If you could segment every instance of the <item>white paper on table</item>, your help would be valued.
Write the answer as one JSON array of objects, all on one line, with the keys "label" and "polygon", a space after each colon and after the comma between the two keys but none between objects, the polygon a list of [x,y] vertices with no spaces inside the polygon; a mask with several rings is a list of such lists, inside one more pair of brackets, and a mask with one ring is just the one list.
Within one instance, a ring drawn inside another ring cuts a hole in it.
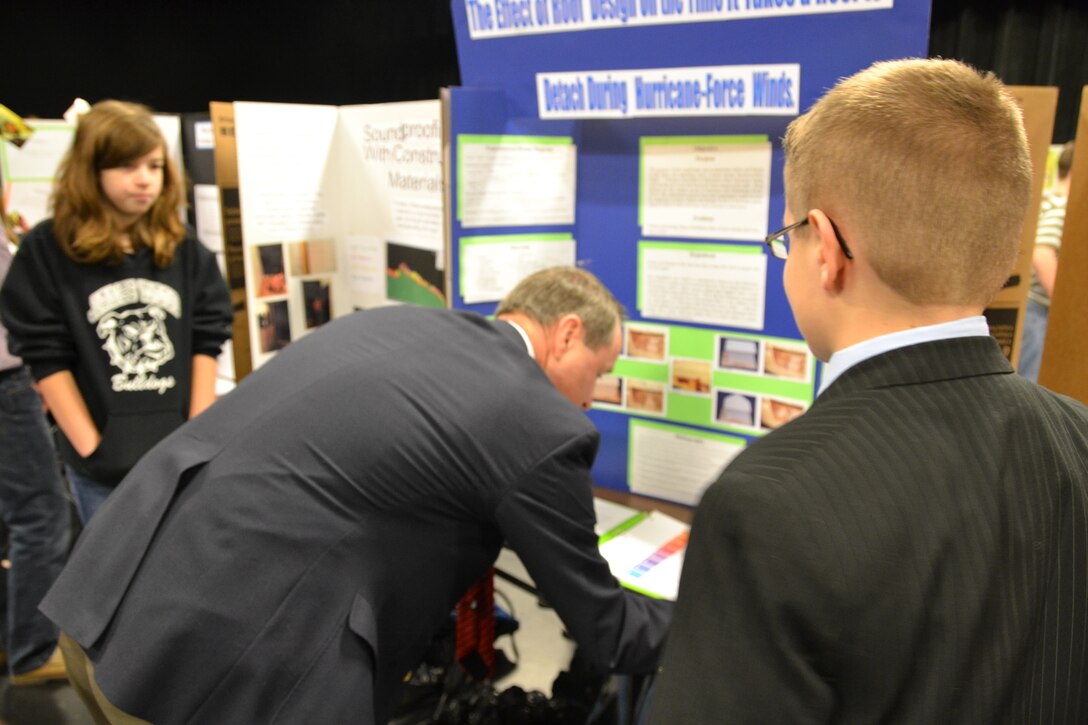
[{"label": "white paper on table", "polygon": [[600,536],[615,528],[621,524],[639,514],[639,510],[598,497],[594,497],[593,504],[596,517],[595,533]]},{"label": "white paper on table", "polygon": [[624,585],[651,596],[675,600],[690,528],[688,525],[659,511],[651,511],[631,527],[608,539],[600,545],[601,554],[607,561],[614,576]]}]

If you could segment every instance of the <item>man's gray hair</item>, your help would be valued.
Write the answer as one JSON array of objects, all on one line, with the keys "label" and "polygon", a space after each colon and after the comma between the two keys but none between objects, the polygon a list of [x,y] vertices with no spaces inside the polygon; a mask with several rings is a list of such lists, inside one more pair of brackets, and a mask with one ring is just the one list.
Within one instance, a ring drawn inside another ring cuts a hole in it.
[{"label": "man's gray hair", "polygon": [[611,343],[618,326],[624,318],[624,309],[607,288],[592,273],[573,267],[554,267],[533,273],[522,280],[499,304],[496,315],[520,312],[544,326],[549,326],[565,315],[572,313],[579,316],[585,329],[585,344],[591,349],[597,350]]}]

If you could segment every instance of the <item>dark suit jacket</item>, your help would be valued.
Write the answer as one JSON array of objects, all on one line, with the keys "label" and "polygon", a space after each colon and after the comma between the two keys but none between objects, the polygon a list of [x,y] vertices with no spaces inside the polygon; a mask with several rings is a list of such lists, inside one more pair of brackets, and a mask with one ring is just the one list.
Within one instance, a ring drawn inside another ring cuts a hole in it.
[{"label": "dark suit jacket", "polygon": [[1088,723],[1088,409],[1016,376],[991,338],[974,337],[916,345],[877,356],[849,369],[798,419],[747,448],[707,491],[696,513],[651,722],[671,725],[703,723]]},{"label": "dark suit jacket", "polygon": [[326,325],[284,350],[218,403],[151,450],[97,513],[41,609],[89,652],[101,690],[120,709],[157,723],[384,722],[405,674],[413,669],[460,595],[486,572],[506,539],[587,655],[602,667],[646,672],[655,666],[671,606],[621,591],[597,549],[589,472],[599,437],[588,419],[553,387],[512,327],[471,314],[400,307],[354,314]]}]

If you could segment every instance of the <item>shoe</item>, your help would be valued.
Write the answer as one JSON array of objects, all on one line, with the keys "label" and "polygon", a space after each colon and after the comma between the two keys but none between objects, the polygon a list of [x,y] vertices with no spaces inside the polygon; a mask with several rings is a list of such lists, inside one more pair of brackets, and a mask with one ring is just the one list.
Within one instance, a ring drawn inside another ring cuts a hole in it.
[{"label": "shoe", "polygon": [[50,682],[66,680],[67,674],[64,660],[60,649],[56,648],[47,661],[37,668],[21,674],[13,674],[10,679],[10,684],[14,686],[35,685]]}]

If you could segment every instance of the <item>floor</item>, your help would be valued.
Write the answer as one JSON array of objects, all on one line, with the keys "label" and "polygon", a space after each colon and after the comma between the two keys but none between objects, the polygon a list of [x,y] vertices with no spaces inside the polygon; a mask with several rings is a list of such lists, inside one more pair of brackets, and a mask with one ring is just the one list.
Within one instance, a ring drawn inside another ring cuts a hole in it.
[{"label": "floor", "polygon": [[[515,670],[496,684],[499,689],[516,685],[527,691],[534,690],[550,696],[552,684],[557,676],[570,663],[575,648],[573,642],[565,636],[561,622],[553,610],[540,604],[538,597],[500,577],[495,578],[496,603],[509,611],[519,622],[519,629],[513,635],[499,638],[496,644],[516,665]],[[517,556],[510,550],[504,549],[496,563],[498,569],[526,583],[532,582]]]},{"label": "floor", "polygon": [[86,712],[78,698],[67,684],[62,682],[38,685],[17,687],[8,687],[7,677],[0,679],[0,724],[7,725],[93,725],[92,719]]},{"label": "floor", "polygon": [[[557,676],[570,662],[574,649],[572,642],[563,635],[562,625],[552,609],[540,605],[536,596],[498,577],[495,586],[497,604],[510,612],[520,624],[515,634],[501,637],[496,644],[516,666],[512,672],[494,684],[501,691],[516,685],[527,692],[535,690],[550,697],[552,684]],[[6,678],[0,677],[0,725],[92,725],[92,721],[83,708],[78,698],[66,683],[59,683],[9,688]],[[521,563],[512,552],[504,550],[497,564],[499,568],[524,582],[530,581]]]}]

